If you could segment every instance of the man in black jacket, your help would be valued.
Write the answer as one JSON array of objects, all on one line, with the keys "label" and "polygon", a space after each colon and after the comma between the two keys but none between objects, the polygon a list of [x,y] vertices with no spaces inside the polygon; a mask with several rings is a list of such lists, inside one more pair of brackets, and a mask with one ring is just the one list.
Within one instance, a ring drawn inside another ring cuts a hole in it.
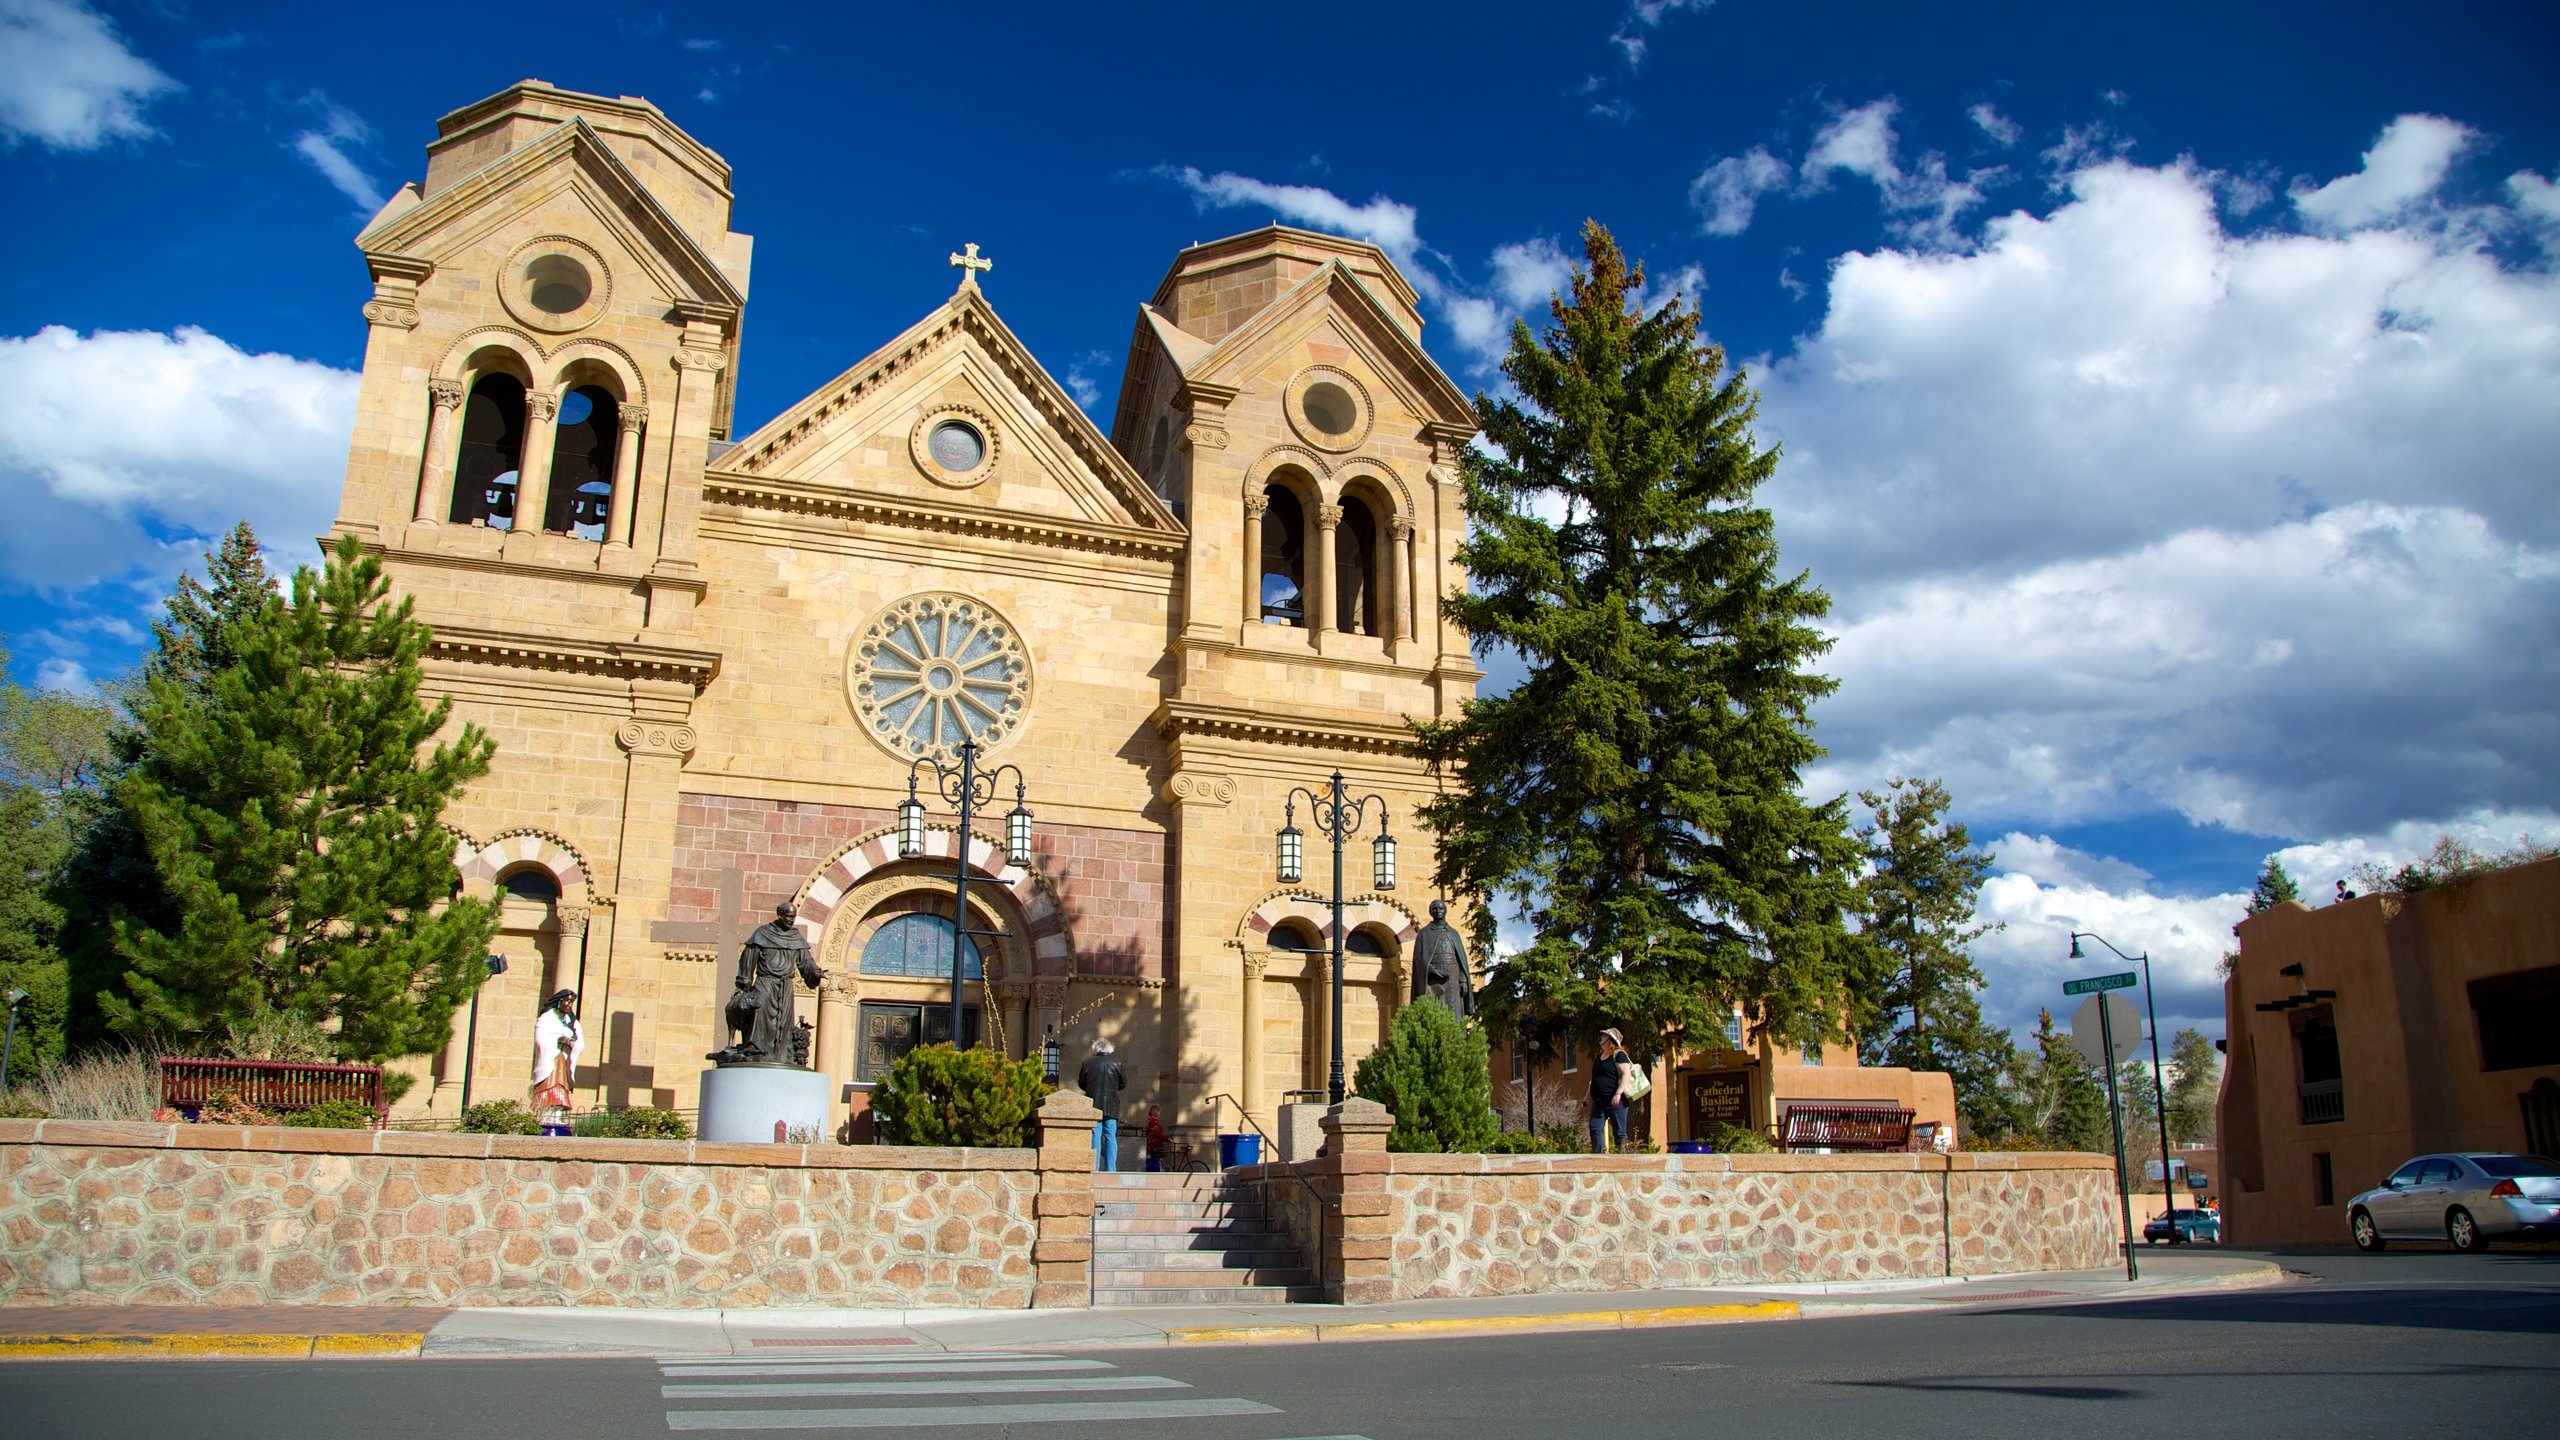
[{"label": "man in black jacket", "polygon": [[1116,1169],[1118,1114],[1125,1076],[1108,1040],[1097,1040],[1079,1072],[1079,1086],[1101,1113],[1101,1119],[1094,1131],[1096,1168],[1104,1172]]}]

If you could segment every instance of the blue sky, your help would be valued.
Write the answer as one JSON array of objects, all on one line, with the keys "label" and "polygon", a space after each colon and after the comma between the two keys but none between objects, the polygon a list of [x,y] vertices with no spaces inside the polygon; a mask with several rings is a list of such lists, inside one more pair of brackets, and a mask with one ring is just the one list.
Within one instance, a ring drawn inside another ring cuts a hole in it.
[{"label": "blue sky", "polygon": [[1763,391],[1762,434],[1787,446],[1771,503],[1788,557],[1832,590],[1841,694],[1820,711],[1823,796],[1909,774],[1942,776],[2001,869],[1984,896],[1986,1004],[2014,1024],[2059,1001],[2071,927],[2160,957],[2164,1020],[2221,1029],[2213,965],[2262,858],[2280,852],[2309,889],[2452,832],[2482,842],[2560,835],[2560,189],[2560,117],[2546,78],[2559,24],[2548,5],[1784,5],[1763,1],[1303,8],[1192,5],[728,8],[444,6],[435,25],[377,6],[0,3],[0,375],[0,481],[15,504],[0,544],[0,618],[20,675],[75,687],[130,664],[172,576],[236,517],[297,560],[333,511],[370,286],[349,240],[382,197],[419,175],[435,117],[522,78],[651,99],[735,166],[738,228],[757,237],[738,420],[751,428],[866,353],[949,294],[948,251],[974,240],[998,261],[988,292],[1047,366],[1107,421],[1135,308],[1181,246],[1279,218],[1377,240],[1423,291],[1432,352],[1469,390],[1487,386],[1511,316],[1538,312],[1586,215],[1604,220],[1666,290],[1683,287]]}]

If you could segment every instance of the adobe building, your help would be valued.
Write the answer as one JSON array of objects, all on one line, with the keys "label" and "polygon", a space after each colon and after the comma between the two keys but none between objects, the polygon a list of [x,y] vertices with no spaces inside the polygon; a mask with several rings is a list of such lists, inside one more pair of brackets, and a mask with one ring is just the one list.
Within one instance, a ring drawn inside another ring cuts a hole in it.
[{"label": "adobe building", "polygon": [[2348,1244],[2346,1202],[2413,1156],[2431,1151],[2500,1150],[2560,1155],[2560,859],[2502,869],[2407,895],[2372,895],[2315,909],[2294,901],[2246,918],[2235,928],[2241,947],[2226,985],[2227,1061],[2219,1102],[2219,1174],[2226,1242],[2252,1246]]},{"label": "adobe building", "polygon": [[[1856,1045],[1838,1040],[1803,1046],[1781,1043],[1756,1031],[1738,1010],[1729,1015],[1722,1045],[1676,1049],[1649,1065],[1654,1090],[1630,1110],[1630,1133],[1663,1148],[1676,1141],[1704,1140],[1730,1123],[1783,1141],[1790,1117],[1799,1111],[1908,1113],[1915,1145],[1941,1134],[1952,1147],[1958,1126],[1951,1077],[1941,1072],[1861,1066]],[[1525,1052],[1517,1041],[1496,1040],[1491,1050],[1495,1101],[1507,1129],[1528,1130],[1532,1111],[1538,1130],[1564,1123],[1583,1132],[1589,1112],[1589,1052],[1579,1045],[1558,1054]]]},{"label": "adobe building", "polygon": [[[1325,899],[1274,878],[1273,839],[1292,788],[1338,770],[1388,803],[1407,878],[1433,871],[1413,820],[1426,777],[1405,751],[1409,719],[1452,715],[1479,680],[1437,598],[1463,583],[1458,449],[1476,432],[1472,413],[1423,349],[1414,290],[1375,246],[1278,226],[1191,247],[1138,304],[1109,434],[1097,428],[998,316],[976,247],[955,256],[951,297],[778,415],[741,425],[735,414],[753,246],[732,229],[731,168],[645,100],[576,94],[530,80],[441,118],[425,164],[357,238],[375,290],[338,534],[352,534],[434,629],[433,691],[497,742],[494,769],[448,815],[466,888],[507,897],[500,949],[510,959],[403,1108],[451,1115],[458,1108],[466,1049],[475,1099],[522,1098],[543,995],[573,987],[588,1025],[582,1103],[693,1105],[742,941],[782,901],[830,979],[799,1013],[815,1021],[814,1060],[863,1109],[863,1088],[903,1050],[948,1035],[951,970],[965,983],[965,1025],[1014,1057],[1055,1029],[1071,1068],[1091,1041],[1113,1039],[1132,1081],[1131,1113],[1162,1104],[1178,1124],[1238,1103],[1269,1123],[1283,1091],[1322,1081],[1327,950],[1272,943],[1275,927],[1325,937]],[[1403,958],[1431,896],[1371,887],[1367,834],[1357,842],[1347,925],[1348,1060],[1372,1047],[1408,990]],[[918,761],[950,764],[973,739],[984,767],[1017,767],[1032,818],[1027,864],[1007,857],[1006,817],[1018,802],[1010,773],[964,839],[927,763],[918,793],[932,814],[922,856],[903,855],[892,830]],[[967,868],[968,930],[955,935],[954,865]]]}]

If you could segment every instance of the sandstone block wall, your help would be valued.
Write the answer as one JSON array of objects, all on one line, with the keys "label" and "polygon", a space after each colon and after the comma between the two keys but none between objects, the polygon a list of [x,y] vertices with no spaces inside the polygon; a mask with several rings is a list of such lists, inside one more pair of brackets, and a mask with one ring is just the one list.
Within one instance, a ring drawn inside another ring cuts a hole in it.
[{"label": "sandstone block wall", "polygon": [[951,1307],[1024,1308],[1045,1279],[1044,1303],[1084,1304],[1079,1256],[1033,1256],[1040,1180],[1033,1151],[723,1144],[140,1124],[0,1121],[0,1304],[332,1304]]}]

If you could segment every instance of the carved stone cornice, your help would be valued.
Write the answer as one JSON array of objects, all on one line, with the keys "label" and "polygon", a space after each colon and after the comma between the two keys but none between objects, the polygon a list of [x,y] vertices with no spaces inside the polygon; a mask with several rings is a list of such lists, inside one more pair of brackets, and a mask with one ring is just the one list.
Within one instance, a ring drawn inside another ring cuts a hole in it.
[{"label": "carved stone cornice", "polygon": [[463,383],[457,379],[436,378],[429,381],[431,408],[441,410],[457,409],[464,401],[466,392]]},{"label": "carved stone cornice", "polygon": [[680,371],[697,371],[714,373],[724,370],[727,365],[727,357],[719,352],[681,348],[671,353],[670,359],[673,366]]},{"label": "carved stone cornice", "polygon": [[1164,790],[1165,798],[1176,803],[1186,802],[1221,807],[1231,804],[1236,794],[1236,783],[1231,776],[1190,773],[1177,774],[1167,781]]},{"label": "carved stone cornice", "polygon": [[421,313],[413,307],[377,300],[364,303],[361,313],[370,324],[407,330],[415,330],[422,321]]},{"label": "carved stone cornice", "polygon": [[1223,427],[1196,421],[1184,425],[1183,439],[1196,449],[1222,450],[1228,447],[1229,439],[1227,432]]},{"label": "carved stone cornice", "polygon": [[1037,1009],[1052,1010],[1062,1008],[1065,1001],[1068,982],[1067,977],[1037,977],[1032,981]]},{"label": "carved stone cornice", "polygon": [[698,742],[697,734],[691,726],[633,719],[625,722],[617,729],[616,740],[621,747],[635,755],[683,758],[693,752]]},{"label": "carved stone cornice", "polygon": [[542,390],[527,391],[526,401],[528,418],[536,424],[553,422],[556,418],[559,402],[558,395]]},{"label": "carved stone cornice", "polygon": [[405,283],[413,288],[431,275],[435,267],[432,261],[424,258],[382,251],[365,251],[365,258],[370,276],[379,284],[387,281]]},{"label": "carved stone cornice", "polygon": [[1160,734],[1171,740],[1187,736],[1222,737],[1357,753],[1388,754],[1408,753],[1413,745],[1413,732],[1401,722],[1379,720],[1373,717],[1317,713],[1299,714],[1273,713],[1246,706],[1191,700],[1170,700],[1159,706],[1151,718]]},{"label": "carved stone cornice", "polygon": [[973,504],[944,503],[925,498],[859,493],[803,482],[714,473],[704,478],[705,501],[756,509],[882,524],[901,528],[1175,562],[1183,553],[1187,542],[1181,536],[1127,526],[1057,522]]},{"label": "carved stone cornice", "polygon": [[428,653],[432,658],[457,662],[600,675],[625,680],[670,680],[688,683],[697,694],[719,673],[721,658],[717,652],[688,650],[646,643],[567,636],[536,636],[458,625],[435,626]]},{"label": "carved stone cornice", "polygon": [[1458,463],[1459,454],[1478,432],[1478,427],[1472,424],[1456,424],[1445,422],[1426,422],[1422,428],[1424,435],[1433,446],[1432,465],[1453,466]]}]

